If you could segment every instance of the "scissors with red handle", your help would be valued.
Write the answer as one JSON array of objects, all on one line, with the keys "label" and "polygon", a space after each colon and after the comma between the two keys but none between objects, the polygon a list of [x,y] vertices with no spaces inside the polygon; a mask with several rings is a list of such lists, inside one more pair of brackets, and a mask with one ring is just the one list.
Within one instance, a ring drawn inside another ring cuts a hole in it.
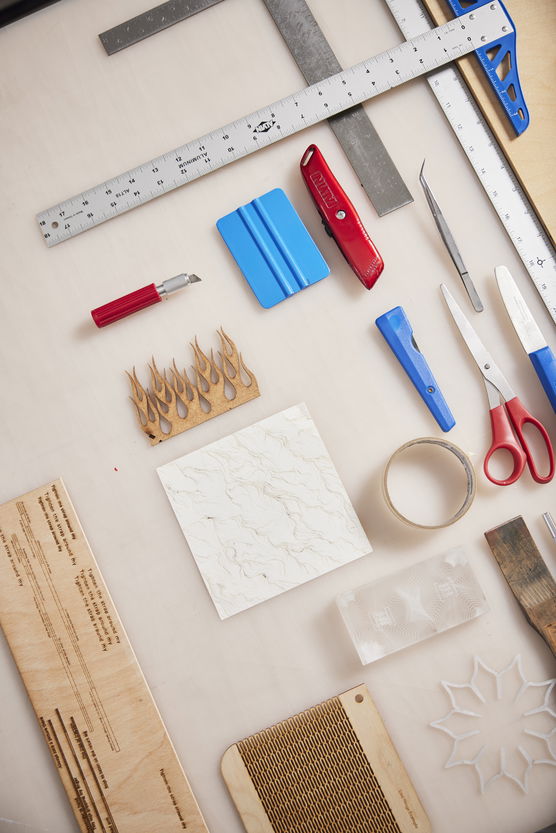
[{"label": "scissors with red handle", "polygon": [[[534,480],[539,483],[549,483],[554,475],[554,451],[548,434],[543,424],[528,412],[483,344],[446,286],[441,283],[441,289],[455,322],[484,378],[489,402],[492,431],[492,444],[486,455],[484,463],[484,472],[489,480],[498,485],[510,485],[519,479],[527,465]],[[523,427],[528,424],[534,426],[540,434],[546,448],[549,467],[548,473],[542,474],[538,471],[532,452],[523,433]],[[513,463],[513,470],[506,479],[498,479],[490,473],[489,466],[493,455],[502,449],[510,453]]]}]

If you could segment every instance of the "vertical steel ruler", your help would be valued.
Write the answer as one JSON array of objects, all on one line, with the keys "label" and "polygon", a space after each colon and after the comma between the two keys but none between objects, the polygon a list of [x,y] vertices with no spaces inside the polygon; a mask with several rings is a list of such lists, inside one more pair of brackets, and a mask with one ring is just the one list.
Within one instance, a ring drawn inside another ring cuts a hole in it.
[{"label": "vertical steel ruler", "polygon": [[[468,88],[456,69],[447,67],[430,74],[427,78],[428,82],[506,230],[553,319],[556,323],[556,252],[492,133],[486,124]],[[432,29],[432,25],[418,0],[385,0],[404,37],[409,39]]]},{"label": "vertical steel ruler", "polygon": [[511,22],[498,2],[492,2],[469,14],[457,18],[328,78],[141,165],[40,213],[37,217],[42,234],[48,246],[54,245],[166,193],[184,184],[347,109],[445,64],[497,39],[511,27]]}]

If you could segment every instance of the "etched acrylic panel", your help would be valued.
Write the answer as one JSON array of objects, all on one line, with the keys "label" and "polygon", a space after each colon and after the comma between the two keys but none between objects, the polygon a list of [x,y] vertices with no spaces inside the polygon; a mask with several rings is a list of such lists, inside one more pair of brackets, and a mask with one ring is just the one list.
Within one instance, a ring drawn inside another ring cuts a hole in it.
[{"label": "etched acrylic panel", "polygon": [[426,560],[375,582],[337,596],[337,604],[362,663],[366,664],[460,624],[476,618],[489,609],[482,590],[461,548],[455,548],[443,554]]}]

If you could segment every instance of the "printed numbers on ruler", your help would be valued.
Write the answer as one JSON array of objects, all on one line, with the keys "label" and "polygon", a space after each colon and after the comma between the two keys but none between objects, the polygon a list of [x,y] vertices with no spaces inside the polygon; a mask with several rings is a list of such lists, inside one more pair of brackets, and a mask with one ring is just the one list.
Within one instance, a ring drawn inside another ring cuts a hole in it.
[{"label": "printed numbers on ruler", "polygon": [[257,150],[425,73],[435,69],[499,37],[510,22],[500,5],[495,2],[443,25],[294,94],[101,184],[39,214],[37,218],[47,245],[54,245]]},{"label": "printed numbers on ruler", "polygon": [[[430,83],[462,146],[506,230],[552,317],[556,322],[556,259],[554,250],[547,235],[541,225],[489,128],[484,122],[466,88],[454,70],[443,70]],[[469,116],[462,121],[463,107]]]},{"label": "printed numbers on ruler", "polygon": [[[449,67],[437,71],[427,79],[448,120],[526,268],[552,317],[556,323],[556,257],[554,248],[515,177],[489,128],[484,121],[472,96],[456,69]],[[432,29],[418,0],[385,0],[404,37],[411,38]]]}]

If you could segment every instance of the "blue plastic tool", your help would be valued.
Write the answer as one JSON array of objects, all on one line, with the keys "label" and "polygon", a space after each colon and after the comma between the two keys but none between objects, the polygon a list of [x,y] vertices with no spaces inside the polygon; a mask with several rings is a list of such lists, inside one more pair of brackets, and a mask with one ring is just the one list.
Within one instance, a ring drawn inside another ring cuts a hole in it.
[{"label": "blue plastic tool", "polygon": [[282,189],[276,188],[218,220],[216,225],[225,242],[261,305],[268,308],[326,277],[331,271],[288,198]]},{"label": "blue plastic tool", "polygon": [[556,358],[536,322],[507,267],[501,265],[495,267],[495,275],[501,295],[514,328],[525,351],[529,357],[555,412],[556,412]]},{"label": "blue plastic tool", "polygon": [[456,423],[454,418],[440,390],[428,364],[416,345],[411,325],[402,307],[397,306],[376,319],[375,323],[404,369],[418,392],[439,425],[444,432],[449,431]]},{"label": "blue plastic tool", "polygon": [[[510,21],[514,30],[503,36],[498,40],[476,50],[475,53],[496,95],[506,112],[517,135],[523,133],[528,126],[530,121],[529,115],[521,87],[518,73],[515,25],[501,0],[497,0]],[[447,0],[450,7],[457,17],[467,14],[477,8],[486,5],[493,0],[465,0],[464,4],[459,0]],[[498,72],[504,75],[501,79]]]},{"label": "blue plastic tool", "polygon": [[555,412],[556,412],[556,358],[549,345],[528,354],[531,361]]}]

